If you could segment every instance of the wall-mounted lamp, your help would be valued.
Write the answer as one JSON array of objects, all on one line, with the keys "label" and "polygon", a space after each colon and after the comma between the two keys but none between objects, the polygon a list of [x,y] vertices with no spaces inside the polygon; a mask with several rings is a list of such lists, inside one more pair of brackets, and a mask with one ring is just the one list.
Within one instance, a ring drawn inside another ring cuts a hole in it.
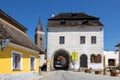
[{"label": "wall-mounted lamp", "polygon": [[10,39],[0,39],[0,47],[3,52],[5,48],[9,43],[10,41]]}]

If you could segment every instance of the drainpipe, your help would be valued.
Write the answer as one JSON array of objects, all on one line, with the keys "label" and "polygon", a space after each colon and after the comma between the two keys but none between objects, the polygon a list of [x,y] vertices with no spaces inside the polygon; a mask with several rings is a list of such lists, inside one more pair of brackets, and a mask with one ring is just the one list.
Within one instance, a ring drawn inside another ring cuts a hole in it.
[{"label": "drainpipe", "polygon": [[47,56],[46,54],[47,58],[47,62],[46,60],[47,64],[47,70],[45,71],[50,71],[50,65],[51,63],[49,50],[50,50],[48,47],[48,33],[49,29],[47,29],[47,34],[46,35],[47,39],[46,37],[47,41],[47,44],[46,42],[47,48]]},{"label": "drainpipe", "polygon": [[118,67],[119,73],[120,75],[120,46],[115,46],[118,47],[118,54],[119,64],[118,62],[119,66],[118,64],[119,69]]}]

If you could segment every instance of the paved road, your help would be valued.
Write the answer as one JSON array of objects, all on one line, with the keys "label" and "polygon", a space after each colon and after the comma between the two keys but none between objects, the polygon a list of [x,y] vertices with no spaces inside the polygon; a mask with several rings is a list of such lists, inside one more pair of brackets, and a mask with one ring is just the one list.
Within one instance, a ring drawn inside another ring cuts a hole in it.
[{"label": "paved road", "polygon": [[90,73],[79,72],[65,71],[55,71],[53,72],[52,72],[46,75],[40,79],[38,80],[120,80],[120,76],[118,77],[113,77],[109,76],[105,75],[107,76],[102,75],[88,74]]}]

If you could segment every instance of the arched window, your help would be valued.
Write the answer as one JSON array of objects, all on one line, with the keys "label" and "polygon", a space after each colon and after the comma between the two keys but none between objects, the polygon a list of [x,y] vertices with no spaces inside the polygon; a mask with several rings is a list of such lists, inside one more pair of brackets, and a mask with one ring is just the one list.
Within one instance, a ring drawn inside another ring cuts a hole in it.
[{"label": "arched window", "polygon": [[99,54],[97,54],[96,58],[96,62],[99,63],[101,63],[101,55]]},{"label": "arched window", "polygon": [[95,63],[96,61],[95,62],[96,58],[95,54],[92,54],[91,57],[91,63]]}]

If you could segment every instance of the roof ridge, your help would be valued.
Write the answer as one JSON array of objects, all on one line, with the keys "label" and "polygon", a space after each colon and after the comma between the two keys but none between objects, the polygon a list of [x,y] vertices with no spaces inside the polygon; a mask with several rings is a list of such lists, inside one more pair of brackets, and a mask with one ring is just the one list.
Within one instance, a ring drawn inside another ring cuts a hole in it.
[{"label": "roof ridge", "polygon": [[76,12],[72,13],[74,12],[67,13],[69,12],[65,13],[64,11],[64,13],[60,13],[57,15],[53,17],[48,19],[49,20],[63,20],[61,19],[66,20],[75,20],[88,19],[92,19],[90,20],[95,19],[93,20],[98,19],[100,18],[93,16],[92,16],[83,12]]},{"label": "roof ridge", "polygon": [[[28,31],[27,30],[27,28],[21,24],[13,18],[6,13],[0,9],[0,13],[3,15],[5,16],[3,17],[5,17],[15,24],[19,26],[20,28],[24,29],[24,32]],[[6,19],[4,19],[4,20],[5,20]],[[12,23],[12,25],[13,25],[13,24]]]}]

